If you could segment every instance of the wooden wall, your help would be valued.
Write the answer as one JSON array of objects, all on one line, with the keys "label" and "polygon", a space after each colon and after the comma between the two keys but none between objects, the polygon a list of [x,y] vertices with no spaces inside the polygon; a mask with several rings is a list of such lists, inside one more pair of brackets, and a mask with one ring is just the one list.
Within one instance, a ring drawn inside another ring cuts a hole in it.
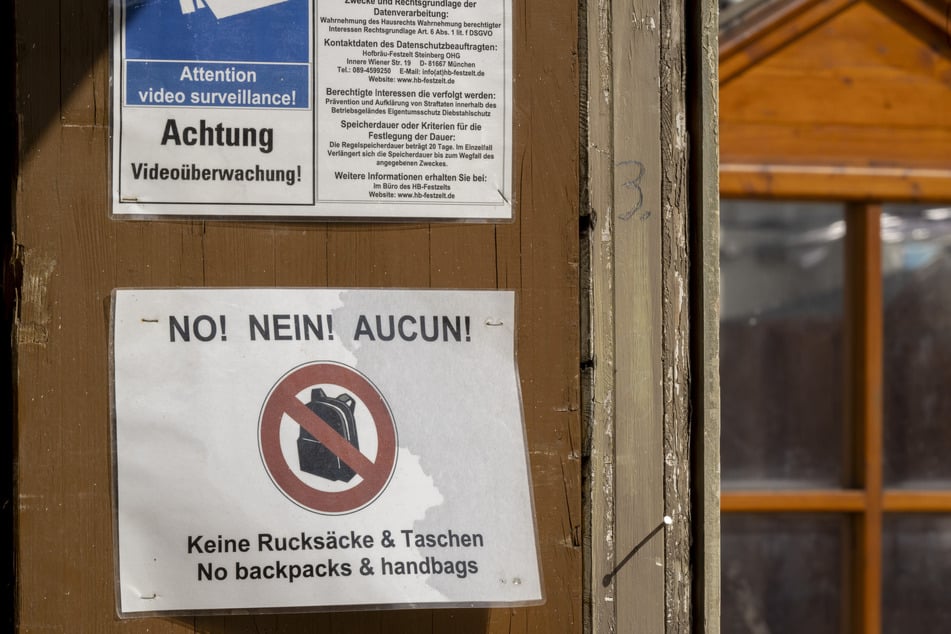
[{"label": "wooden wall", "polygon": [[[20,144],[13,224],[16,269],[20,272],[15,330],[15,500],[18,622],[21,632],[481,632],[575,632],[581,629],[581,529],[579,388],[578,129],[577,3],[564,0],[516,0],[515,5],[515,222],[483,225],[278,223],[169,221],[153,222],[112,221],[109,217],[109,19],[106,1],[32,2],[16,0],[16,104]],[[115,614],[108,369],[109,294],[114,287],[247,286],[510,288],[518,290],[518,348],[547,604],[531,609],[390,611],[365,613],[118,620]]]}]

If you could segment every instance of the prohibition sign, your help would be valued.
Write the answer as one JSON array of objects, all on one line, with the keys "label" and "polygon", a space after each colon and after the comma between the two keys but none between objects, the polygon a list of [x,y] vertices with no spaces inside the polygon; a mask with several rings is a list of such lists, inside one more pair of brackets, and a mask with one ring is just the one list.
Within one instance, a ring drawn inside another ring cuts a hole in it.
[{"label": "prohibition sign", "polygon": [[[331,362],[315,362],[295,368],[279,380],[265,400],[259,423],[259,440],[262,459],[272,481],[287,497],[304,508],[323,514],[342,514],[356,511],[372,502],[387,485],[394,470],[396,457],[396,428],[387,404],[375,386],[364,376],[350,367]],[[361,481],[351,488],[341,491],[325,491],[311,486],[298,477],[288,463],[280,445],[280,431],[285,415],[296,424],[302,427],[360,476]],[[378,437],[375,462],[359,451],[325,421],[307,407],[297,396],[301,391],[322,384],[338,385],[364,403],[370,414]]]}]

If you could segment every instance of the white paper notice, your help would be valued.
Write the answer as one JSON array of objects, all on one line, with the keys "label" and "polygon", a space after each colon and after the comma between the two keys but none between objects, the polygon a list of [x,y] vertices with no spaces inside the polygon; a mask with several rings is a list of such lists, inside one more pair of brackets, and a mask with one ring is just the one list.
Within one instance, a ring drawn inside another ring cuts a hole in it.
[{"label": "white paper notice", "polygon": [[512,214],[512,52],[511,0],[349,0],[345,2],[302,0],[114,0],[113,93],[113,213],[120,216],[198,216],[331,218],[510,219]]},{"label": "white paper notice", "polygon": [[514,296],[512,292],[294,289],[116,290],[113,300],[113,385],[119,614],[126,616],[206,610],[345,609],[447,605],[479,606],[532,604],[542,600],[528,461],[514,353]]}]

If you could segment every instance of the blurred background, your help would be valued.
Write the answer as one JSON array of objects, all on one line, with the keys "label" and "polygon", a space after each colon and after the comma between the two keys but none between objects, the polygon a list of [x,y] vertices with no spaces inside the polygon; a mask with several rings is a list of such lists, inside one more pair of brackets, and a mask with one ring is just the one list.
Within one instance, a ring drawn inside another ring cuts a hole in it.
[{"label": "blurred background", "polygon": [[720,47],[721,191],[722,629],[726,633],[951,632],[951,293],[951,2],[944,0],[721,0]]}]

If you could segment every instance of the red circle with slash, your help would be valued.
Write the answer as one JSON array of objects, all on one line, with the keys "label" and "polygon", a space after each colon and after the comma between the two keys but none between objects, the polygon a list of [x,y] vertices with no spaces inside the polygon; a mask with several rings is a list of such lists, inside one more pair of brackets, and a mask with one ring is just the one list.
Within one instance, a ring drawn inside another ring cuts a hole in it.
[{"label": "red circle with slash", "polygon": [[[395,466],[396,456],[396,427],[388,406],[379,391],[365,376],[350,367],[331,362],[316,362],[295,368],[277,382],[266,399],[260,416],[259,439],[262,459],[273,482],[290,499],[304,508],[323,514],[343,514],[359,510],[375,500],[389,482]],[[341,491],[326,491],[315,488],[304,482],[291,468],[281,447],[280,430],[285,416],[303,428],[324,445],[361,477],[361,481],[351,488]],[[368,409],[377,433],[378,441],[375,461],[362,453],[298,398],[299,393],[309,388],[328,384],[339,386],[361,401]]]}]

